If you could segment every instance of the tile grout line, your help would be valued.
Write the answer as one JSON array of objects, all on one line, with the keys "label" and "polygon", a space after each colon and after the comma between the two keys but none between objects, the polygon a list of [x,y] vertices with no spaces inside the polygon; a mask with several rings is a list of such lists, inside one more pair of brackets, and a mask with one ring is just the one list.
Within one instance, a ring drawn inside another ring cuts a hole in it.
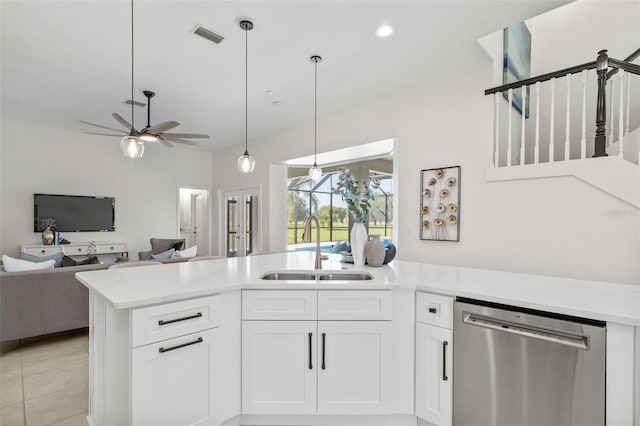
[{"label": "tile grout line", "polygon": [[22,338],[19,342],[19,347],[18,347],[20,358],[20,377],[22,392],[23,424],[22,422],[23,426],[26,426],[27,422],[26,409],[25,392],[24,379],[24,372],[22,354]]}]

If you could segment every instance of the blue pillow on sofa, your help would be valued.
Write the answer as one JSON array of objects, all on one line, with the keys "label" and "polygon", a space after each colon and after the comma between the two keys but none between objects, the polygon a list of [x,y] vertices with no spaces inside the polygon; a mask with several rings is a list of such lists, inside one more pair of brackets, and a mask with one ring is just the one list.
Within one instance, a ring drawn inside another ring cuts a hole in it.
[{"label": "blue pillow on sofa", "polygon": [[170,259],[175,252],[175,248],[171,248],[171,249],[161,253],[151,255],[150,258],[154,260],[159,260]]},{"label": "blue pillow on sofa", "polygon": [[336,243],[335,243],[331,250],[331,253],[340,253],[344,251],[350,251],[350,247],[348,242],[346,241],[340,241]]},{"label": "blue pillow on sofa", "polygon": [[64,255],[61,251],[60,253],[56,253],[48,256],[36,256],[25,253],[21,253],[20,259],[32,262],[44,262],[48,260],[55,260],[54,268],[61,267]]}]

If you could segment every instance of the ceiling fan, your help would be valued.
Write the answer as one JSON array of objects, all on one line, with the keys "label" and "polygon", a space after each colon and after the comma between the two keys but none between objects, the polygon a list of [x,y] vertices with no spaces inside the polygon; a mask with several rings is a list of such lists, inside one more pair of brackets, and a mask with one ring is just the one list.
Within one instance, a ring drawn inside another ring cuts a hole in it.
[{"label": "ceiling fan", "polygon": [[[194,133],[164,133],[180,125],[175,121],[167,121],[152,126],[150,123],[150,107],[151,99],[156,95],[153,91],[142,91],[147,98],[147,124],[143,129],[138,130],[118,113],[112,113],[113,118],[129,132],[116,134],[110,133],[84,132],[88,134],[119,137],[128,136],[136,136],[141,140],[145,142],[159,142],[169,148],[173,148],[173,143],[177,143],[194,146],[200,146],[199,143],[185,139],[186,138],[190,139],[209,138],[210,135]],[[82,123],[108,130],[119,132],[124,132],[124,129],[117,129],[88,122],[83,120],[78,120]]]}]

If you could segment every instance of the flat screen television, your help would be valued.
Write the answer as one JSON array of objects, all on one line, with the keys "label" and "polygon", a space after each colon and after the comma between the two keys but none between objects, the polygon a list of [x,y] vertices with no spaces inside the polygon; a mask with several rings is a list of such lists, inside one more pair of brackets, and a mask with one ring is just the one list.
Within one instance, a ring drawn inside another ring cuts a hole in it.
[{"label": "flat screen television", "polygon": [[91,232],[114,231],[115,209],[115,197],[109,197],[42,194],[41,194],[34,194],[34,232],[42,232],[41,220],[45,218],[52,218],[56,220],[56,232]]}]

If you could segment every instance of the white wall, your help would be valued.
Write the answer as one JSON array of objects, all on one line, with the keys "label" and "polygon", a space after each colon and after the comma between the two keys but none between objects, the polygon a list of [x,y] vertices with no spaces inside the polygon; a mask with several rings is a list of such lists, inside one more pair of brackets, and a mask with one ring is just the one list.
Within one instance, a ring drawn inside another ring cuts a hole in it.
[{"label": "white wall", "polygon": [[125,241],[128,245],[130,258],[136,260],[138,251],[149,250],[149,237],[177,237],[178,186],[211,187],[211,169],[212,153],[177,148],[169,150],[159,145],[146,147],[143,159],[133,160],[125,158],[120,154],[119,139],[87,135],[83,133],[3,120],[1,132],[0,183],[1,193],[0,220],[0,247],[2,254],[18,255],[20,244],[40,244],[40,233],[33,233],[33,193],[105,196],[115,196],[115,232],[95,233],[61,233],[70,242],[91,241]]},{"label": "white wall", "polygon": [[[487,183],[484,174],[492,159],[492,98],[483,96],[483,90],[492,84],[492,62],[487,58],[468,69],[452,73],[449,79],[409,90],[330,117],[321,117],[318,122],[318,149],[324,151],[394,137],[398,138],[397,160],[398,168],[398,259],[606,281],[638,283],[638,209],[573,178],[554,178],[538,180]],[[420,169],[454,165],[462,165],[461,200],[461,242],[419,241]],[[248,186],[269,182],[269,169],[279,170],[273,163],[313,153],[312,122],[250,143],[248,148],[257,161],[253,175],[240,175],[234,162],[241,153],[241,147],[217,154],[214,163],[214,181],[217,186]],[[262,195],[273,204],[276,216],[265,211],[265,223],[269,224],[268,247],[275,240],[282,246],[286,223],[278,199],[284,196],[284,187],[268,189],[266,185]],[[272,178],[273,184],[282,181],[281,177]]]}]

